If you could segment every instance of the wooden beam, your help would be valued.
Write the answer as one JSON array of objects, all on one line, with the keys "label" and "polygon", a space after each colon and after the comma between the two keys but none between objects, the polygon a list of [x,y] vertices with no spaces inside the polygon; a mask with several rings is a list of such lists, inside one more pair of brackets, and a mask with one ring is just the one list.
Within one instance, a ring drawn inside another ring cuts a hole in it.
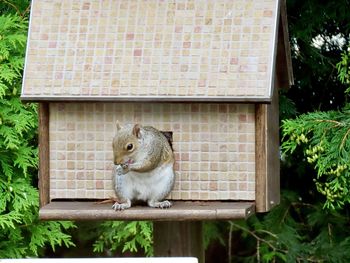
[{"label": "wooden beam", "polygon": [[259,212],[263,212],[267,210],[266,206],[267,194],[267,159],[266,143],[267,119],[267,109],[266,105],[260,104],[255,105],[255,131],[256,137],[255,148],[256,146],[255,155],[255,159],[256,181],[256,191],[255,195],[256,203],[256,210]]},{"label": "wooden beam", "polygon": [[85,96],[82,95],[78,96],[61,95],[63,96],[53,96],[23,95],[22,93],[21,100],[25,101],[38,102],[94,102],[138,102],[169,103],[175,102],[180,103],[244,103],[270,103],[271,99],[269,95],[263,96],[197,96],[168,96],[170,95],[162,96],[141,96],[137,95],[133,96]]},{"label": "wooden beam", "polygon": [[136,206],[123,211],[114,211],[111,204],[101,204],[93,202],[53,201],[39,210],[39,218],[43,220],[141,220],[164,221],[189,221],[212,220],[220,220],[243,219],[247,218],[254,213],[254,202],[229,202],[207,201],[174,201],[172,207],[168,209],[157,209],[144,206]]},{"label": "wooden beam", "polygon": [[194,257],[198,258],[199,263],[205,263],[203,236],[203,224],[201,221],[191,222],[181,222],[177,221],[175,222],[153,222],[154,248],[154,253],[156,257]]},{"label": "wooden beam", "polygon": [[[256,212],[265,212],[269,210],[280,202],[280,163],[279,154],[280,156],[279,147],[279,112],[278,91],[276,87],[275,88],[271,105],[256,104],[255,118],[256,148],[256,207]],[[276,78],[275,84],[277,87],[278,81]]]},{"label": "wooden beam", "polygon": [[39,103],[39,123],[38,134],[39,140],[38,138],[39,144],[39,187],[40,203],[40,207],[47,205],[50,201],[50,196],[49,194],[50,186],[49,169],[50,171],[49,165],[50,161],[49,160],[50,156],[49,143],[49,103]]},{"label": "wooden beam", "polygon": [[277,59],[276,62],[276,71],[279,76],[280,80],[280,88],[288,88],[294,84],[293,70],[292,65],[291,53],[289,41],[289,37],[287,17],[286,0],[281,0],[280,7],[280,15],[278,33]]}]

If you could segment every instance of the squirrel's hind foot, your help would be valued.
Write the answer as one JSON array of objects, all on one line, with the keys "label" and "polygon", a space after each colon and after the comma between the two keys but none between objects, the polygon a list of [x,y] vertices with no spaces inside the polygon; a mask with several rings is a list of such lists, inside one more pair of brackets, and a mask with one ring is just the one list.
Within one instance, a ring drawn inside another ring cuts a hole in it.
[{"label": "squirrel's hind foot", "polygon": [[116,211],[121,211],[127,209],[131,207],[131,202],[132,201],[128,200],[124,203],[121,203],[115,202],[113,206],[111,207]]},{"label": "squirrel's hind foot", "polygon": [[170,201],[166,200],[161,202],[155,201],[148,201],[148,206],[156,208],[167,209],[165,208],[169,208],[173,205],[172,204]]}]

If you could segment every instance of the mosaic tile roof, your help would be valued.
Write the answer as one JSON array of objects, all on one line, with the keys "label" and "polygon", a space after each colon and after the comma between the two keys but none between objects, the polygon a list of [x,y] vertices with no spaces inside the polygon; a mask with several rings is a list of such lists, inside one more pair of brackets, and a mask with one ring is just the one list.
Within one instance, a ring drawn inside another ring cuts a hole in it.
[{"label": "mosaic tile roof", "polygon": [[269,100],[271,95],[272,76],[275,52],[275,36],[278,13],[278,0],[177,0],[173,1],[155,0],[118,0],[33,0],[22,94],[22,99],[37,100],[63,100],[67,99],[88,100],[165,100],[179,100],[240,101]]}]

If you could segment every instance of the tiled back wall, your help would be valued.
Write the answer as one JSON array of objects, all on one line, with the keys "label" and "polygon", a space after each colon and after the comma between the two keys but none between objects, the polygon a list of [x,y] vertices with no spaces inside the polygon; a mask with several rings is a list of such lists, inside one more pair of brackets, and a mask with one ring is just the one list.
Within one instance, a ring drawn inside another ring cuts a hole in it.
[{"label": "tiled back wall", "polygon": [[176,159],[176,171],[177,175],[175,187],[170,196],[174,200],[255,200],[255,148],[254,105],[236,104],[197,104],[109,103],[50,103],[50,199],[68,198],[85,199],[85,198],[102,199],[114,196],[112,185],[112,139],[114,135],[117,121],[121,123],[139,123],[143,125],[151,125],[161,130],[173,132],[174,148]]}]

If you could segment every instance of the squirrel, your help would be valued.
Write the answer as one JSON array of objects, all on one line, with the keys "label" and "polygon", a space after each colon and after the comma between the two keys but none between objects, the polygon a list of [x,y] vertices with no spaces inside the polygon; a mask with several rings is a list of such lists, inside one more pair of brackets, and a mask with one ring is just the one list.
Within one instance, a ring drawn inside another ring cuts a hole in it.
[{"label": "squirrel", "polygon": [[167,200],[163,200],[170,192],[174,186],[175,176],[174,166],[175,160],[171,144],[163,134],[158,130],[150,126],[142,126],[138,124],[121,126],[117,122],[117,132],[113,139],[113,150],[114,162],[113,181],[114,187],[118,200],[112,207],[115,211],[130,208],[133,201],[146,201],[149,207],[160,208],[169,208],[172,204]]}]

